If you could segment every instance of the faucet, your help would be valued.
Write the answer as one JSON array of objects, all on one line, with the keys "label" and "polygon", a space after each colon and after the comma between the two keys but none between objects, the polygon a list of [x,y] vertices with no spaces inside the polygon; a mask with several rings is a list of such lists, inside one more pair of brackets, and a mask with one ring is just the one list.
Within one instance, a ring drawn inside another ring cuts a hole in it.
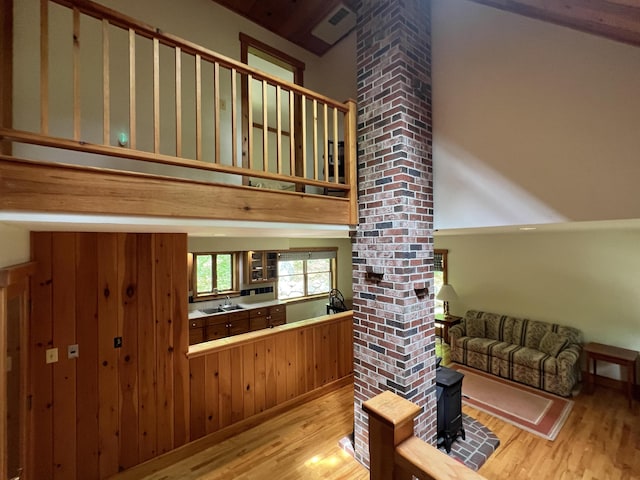
[{"label": "faucet", "polygon": [[231,305],[230,295],[226,295],[225,305]]}]

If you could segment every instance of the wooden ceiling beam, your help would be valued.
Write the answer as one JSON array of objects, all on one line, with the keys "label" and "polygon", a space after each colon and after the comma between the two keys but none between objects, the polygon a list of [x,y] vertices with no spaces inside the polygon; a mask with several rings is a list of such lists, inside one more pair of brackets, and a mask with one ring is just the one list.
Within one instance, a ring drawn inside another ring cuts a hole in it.
[{"label": "wooden ceiling beam", "polygon": [[470,0],[476,3],[489,6],[536,19],[568,27],[585,32],[601,36],[617,41],[633,45],[640,46],[640,1],[636,0]]}]

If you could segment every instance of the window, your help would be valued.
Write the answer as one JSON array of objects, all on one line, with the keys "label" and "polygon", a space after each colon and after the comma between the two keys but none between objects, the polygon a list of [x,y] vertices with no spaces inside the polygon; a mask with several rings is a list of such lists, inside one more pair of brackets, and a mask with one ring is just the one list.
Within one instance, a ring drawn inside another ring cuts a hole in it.
[{"label": "window", "polygon": [[327,295],[335,285],[335,265],[337,253],[334,249],[330,251],[296,251],[280,252],[278,262],[278,298],[284,300]]},{"label": "window", "polygon": [[238,290],[237,260],[238,256],[236,253],[193,253],[193,290],[194,298],[223,294],[227,294]]},{"label": "window", "polygon": [[[448,250],[440,249],[436,249],[434,252],[434,298],[438,293],[443,284],[448,283],[447,272],[447,260]],[[444,314],[444,302],[436,299],[434,309],[434,314]]]}]

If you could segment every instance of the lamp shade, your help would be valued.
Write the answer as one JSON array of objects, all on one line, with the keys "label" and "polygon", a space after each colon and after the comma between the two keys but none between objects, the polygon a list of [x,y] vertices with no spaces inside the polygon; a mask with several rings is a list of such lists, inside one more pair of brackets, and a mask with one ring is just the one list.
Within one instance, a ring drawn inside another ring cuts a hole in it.
[{"label": "lamp shade", "polygon": [[443,284],[436,296],[436,300],[440,300],[445,302],[454,301],[458,299],[457,295],[452,285],[448,284]]}]

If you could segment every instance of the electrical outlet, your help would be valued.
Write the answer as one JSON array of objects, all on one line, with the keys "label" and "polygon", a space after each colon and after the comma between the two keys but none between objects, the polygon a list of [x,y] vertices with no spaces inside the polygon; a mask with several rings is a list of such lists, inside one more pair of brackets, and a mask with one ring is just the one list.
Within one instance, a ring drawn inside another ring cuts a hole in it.
[{"label": "electrical outlet", "polygon": [[58,362],[58,348],[52,348],[46,350],[46,363],[48,364]]},{"label": "electrical outlet", "polygon": [[68,345],[68,359],[78,358],[79,356],[79,348],[78,344]]}]

